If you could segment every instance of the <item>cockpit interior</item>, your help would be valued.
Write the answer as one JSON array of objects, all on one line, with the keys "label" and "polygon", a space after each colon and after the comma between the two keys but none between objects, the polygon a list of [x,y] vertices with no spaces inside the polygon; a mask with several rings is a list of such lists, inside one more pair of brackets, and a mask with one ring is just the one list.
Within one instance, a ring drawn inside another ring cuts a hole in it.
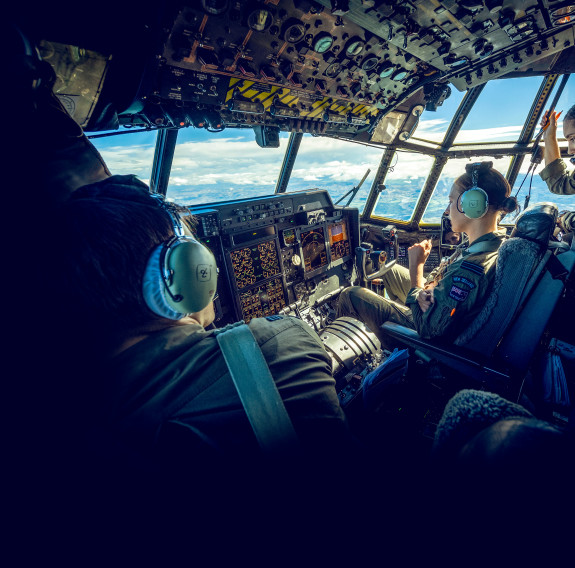
[{"label": "cockpit interior", "polygon": [[[154,191],[185,207],[194,220],[195,235],[213,251],[220,269],[215,324],[219,327],[236,321],[281,314],[293,315],[308,323],[320,336],[332,359],[339,400],[359,430],[374,426],[365,416],[364,382],[391,353],[363,323],[337,319],[335,306],[340,292],[353,284],[384,294],[380,276],[393,262],[408,267],[407,248],[423,239],[432,239],[432,250],[424,267],[427,275],[462,242],[463,234],[453,232],[445,212],[450,185],[467,163],[489,159],[510,183],[523,208],[542,202],[553,202],[558,211],[575,209],[575,196],[551,195],[535,170],[542,167],[538,131],[546,109],[567,110],[575,100],[575,4],[561,0],[421,0],[380,2],[376,0],[170,0],[153,4],[103,0],[87,12],[47,2],[28,13],[24,7],[12,6],[14,21],[55,73],[54,93],[116,173],[137,173]],[[493,390],[518,400],[527,378],[537,374],[532,363],[551,347],[560,352],[572,397],[574,390],[575,335],[565,324],[565,313],[573,313],[573,265],[571,244],[554,235],[555,245],[543,252],[556,258],[550,284],[543,268],[525,292],[515,317],[490,351],[454,349],[389,330],[399,346],[410,352],[409,370],[428,377],[427,391],[410,406],[397,392],[377,404],[392,416],[411,411],[420,434],[430,439],[446,399],[462,385]],[[544,417],[564,424],[571,409],[567,391],[553,399],[534,401]],[[527,314],[535,289],[560,284],[532,314]],[[517,234],[516,215],[501,222],[509,235]],[[560,151],[569,168],[567,142],[559,137]]]}]

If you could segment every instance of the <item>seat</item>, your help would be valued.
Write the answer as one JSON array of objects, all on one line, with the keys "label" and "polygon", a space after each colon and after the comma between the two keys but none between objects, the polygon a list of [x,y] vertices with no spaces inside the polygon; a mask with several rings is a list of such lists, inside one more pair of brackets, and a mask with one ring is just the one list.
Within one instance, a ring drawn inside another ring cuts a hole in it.
[{"label": "seat", "polygon": [[437,339],[423,339],[416,331],[391,322],[384,323],[381,329],[387,336],[417,352],[425,360],[435,360],[471,380],[473,386],[496,392],[510,398],[518,397],[523,379],[549,320],[575,265],[575,251],[566,244],[551,240],[558,213],[553,203],[540,203],[530,207],[519,216],[512,234],[501,246],[498,253],[494,286],[482,310],[474,321],[450,345]]}]

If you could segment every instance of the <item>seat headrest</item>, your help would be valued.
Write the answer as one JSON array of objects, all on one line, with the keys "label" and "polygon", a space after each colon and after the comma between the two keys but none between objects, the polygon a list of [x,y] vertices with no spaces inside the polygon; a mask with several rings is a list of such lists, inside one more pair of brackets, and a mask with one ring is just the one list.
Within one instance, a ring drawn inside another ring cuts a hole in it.
[{"label": "seat headrest", "polygon": [[527,239],[536,243],[543,247],[547,246],[555,228],[558,215],[558,210],[554,203],[547,202],[535,204],[527,208],[517,219],[510,237],[518,237]]}]

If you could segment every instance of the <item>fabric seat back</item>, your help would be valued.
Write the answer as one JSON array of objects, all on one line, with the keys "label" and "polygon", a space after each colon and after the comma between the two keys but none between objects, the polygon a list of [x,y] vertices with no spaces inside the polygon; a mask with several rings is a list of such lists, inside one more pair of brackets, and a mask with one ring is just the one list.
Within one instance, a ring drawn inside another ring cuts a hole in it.
[{"label": "fabric seat back", "polygon": [[549,242],[554,230],[558,213],[554,203],[539,203],[529,208],[519,216],[510,238],[505,241],[499,249],[496,266],[496,273],[493,288],[481,312],[466,330],[457,337],[454,343],[487,356],[491,356],[511,323],[517,316],[534,286],[539,279],[552,252],[548,250]]}]

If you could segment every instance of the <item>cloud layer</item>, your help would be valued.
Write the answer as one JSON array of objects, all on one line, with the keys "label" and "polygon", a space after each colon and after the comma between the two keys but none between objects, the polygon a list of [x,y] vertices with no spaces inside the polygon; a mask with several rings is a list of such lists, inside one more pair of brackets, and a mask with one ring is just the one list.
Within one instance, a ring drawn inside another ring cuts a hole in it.
[{"label": "cloud layer", "polygon": [[[228,200],[271,194],[275,189],[288,141],[287,133],[280,134],[280,148],[261,148],[257,145],[252,131],[223,132],[207,138],[192,130],[176,148],[167,196],[179,202],[190,204]],[[352,205],[362,207],[371,186],[383,153],[382,149],[327,138],[304,135],[290,179],[289,190],[317,188],[329,190],[335,199],[359,184],[369,168],[370,172]],[[394,213],[403,220],[409,219],[433,162],[433,158],[408,152],[397,152],[385,180],[386,191],[382,193],[376,211],[382,215],[390,216]],[[108,139],[99,149],[113,174],[133,173],[149,184],[154,152],[155,134],[146,132],[147,137],[130,146],[125,145],[129,135]],[[472,159],[448,160],[444,168],[424,220],[435,220],[445,207],[446,198],[454,179],[463,173],[465,165]],[[522,126],[505,126],[497,128],[462,130],[456,142],[493,141],[512,140],[518,138]],[[440,140],[447,126],[446,121],[440,119],[422,120],[415,134],[418,138]],[[509,166],[510,158],[486,158],[494,162],[494,167],[505,174]],[[535,194],[547,190],[537,174],[533,179]],[[518,179],[518,184],[529,168],[529,160],[525,158]]]}]

